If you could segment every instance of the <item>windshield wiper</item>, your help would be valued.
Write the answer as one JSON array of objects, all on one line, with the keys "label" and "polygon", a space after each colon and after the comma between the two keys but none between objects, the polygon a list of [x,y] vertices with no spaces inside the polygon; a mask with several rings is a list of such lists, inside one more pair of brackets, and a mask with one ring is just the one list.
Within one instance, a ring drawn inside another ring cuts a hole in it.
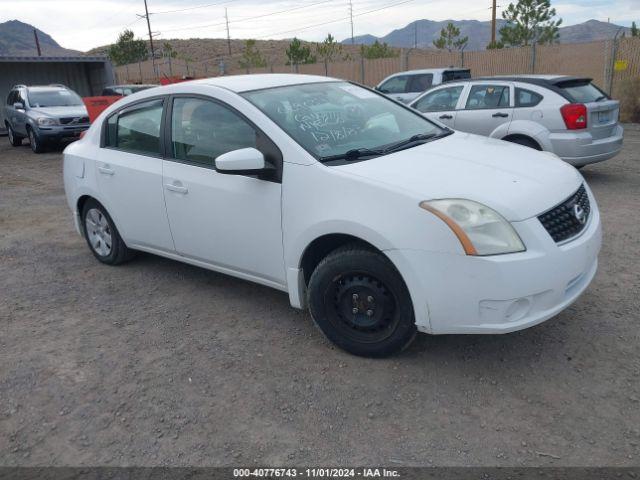
[{"label": "windshield wiper", "polygon": [[363,148],[357,148],[349,150],[342,154],[339,154],[321,157],[320,156],[319,161],[323,162],[337,160],[353,160],[368,156],[379,156],[384,154],[386,152],[383,150]]},{"label": "windshield wiper", "polygon": [[446,130],[439,134],[434,133],[424,134],[418,134],[414,135],[408,139],[398,142],[387,147],[382,151],[385,153],[391,153],[405,148],[412,144],[419,142],[425,142],[437,138],[441,138],[448,135],[454,132],[451,130]]}]

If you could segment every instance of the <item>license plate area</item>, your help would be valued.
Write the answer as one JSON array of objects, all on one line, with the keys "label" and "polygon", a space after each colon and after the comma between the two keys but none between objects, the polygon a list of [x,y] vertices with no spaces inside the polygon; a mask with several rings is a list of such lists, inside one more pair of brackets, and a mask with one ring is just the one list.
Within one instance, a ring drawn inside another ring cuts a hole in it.
[{"label": "license plate area", "polygon": [[610,122],[612,118],[612,111],[599,111],[597,115],[597,120],[599,124],[606,124]]}]

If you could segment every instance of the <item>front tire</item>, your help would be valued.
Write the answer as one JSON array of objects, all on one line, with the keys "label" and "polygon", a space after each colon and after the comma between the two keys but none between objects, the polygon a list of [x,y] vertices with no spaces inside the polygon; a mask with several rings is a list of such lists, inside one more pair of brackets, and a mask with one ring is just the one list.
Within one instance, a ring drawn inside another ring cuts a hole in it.
[{"label": "front tire", "polygon": [[307,292],[309,309],[315,323],[330,341],[346,351],[355,355],[367,357],[385,357],[398,353],[407,347],[415,337],[417,332],[412,304],[408,290],[400,274],[386,257],[379,253],[355,244],[336,249],[320,262],[311,276]]},{"label": "front tire", "polygon": [[32,128],[28,128],[27,131],[30,144],[32,151],[37,154],[45,152],[45,148],[44,144],[42,140]]},{"label": "front tire", "polygon": [[22,145],[22,137],[16,134],[10,124],[6,124],[8,135],[9,140],[12,146],[17,147]]},{"label": "front tire", "polygon": [[89,199],[83,207],[81,219],[83,232],[88,245],[94,256],[101,262],[110,265],[117,265],[129,260],[132,256],[132,251],[126,246],[112,220],[102,205],[93,199]]}]

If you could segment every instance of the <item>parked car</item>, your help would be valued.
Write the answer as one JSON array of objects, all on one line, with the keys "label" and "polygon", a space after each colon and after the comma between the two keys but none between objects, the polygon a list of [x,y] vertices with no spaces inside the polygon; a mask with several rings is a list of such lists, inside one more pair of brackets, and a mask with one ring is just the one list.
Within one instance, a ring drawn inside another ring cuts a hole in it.
[{"label": "parked car", "polygon": [[[117,266],[139,249],[286,291],[294,308],[308,307],[315,322],[331,341],[353,354],[382,357],[403,350],[419,331],[435,334],[464,333],[506,333],[538,324],[565,309],[586,289],[595,274],[601,239],[600,217],[594,196],[579,172],[554,156],[517,145],[450,130],[423,117],[419,113],[372,90],[340,80],[317,76],[269,74],[221,77],[177,84],[133,94],[105,110],[83,138],[64,151],[64,186],[77,229],[99,262]],[[253,319],[247,319],[247,328],[256,328]]]},{"label": "parked car", "polygon": [[102,92],[102,96],[127,96],[137,92],[151,88],[157,87],[159,85],[147,84],[128,84],[126,85],[114,85],[105,87]]},{"label": "parked car", "polygon": [[409,103],[426,90],[434,86],[456,80],[471,78],[471,73],[469,69],[450,67],[452,68],[427,69],[407,71],[394,74],[387,77],[376,86],[376,90],[404,103]]},{"label": "parked car", "polygon": [[592,79],[566,76],[539,75],[535,76],[493,77],[462,81],[431,89],[412,102],[411,106],[427,116],[457,130],[506,140],[536,149],[554,153],[567,162],[579,168],[585,165],[606,160],[618,154],[622,148],[623,138],[623,129],[619,122],[619,102],[614,100],[592,83]]},{"label": "parked car", "polygon": [[7,98],[5,109],[5,123],[10,142],[14,146],[21,146],[23,138],[28,138],[32,149],[36,154],[44,151],[48,144],[58,142],[67,139],[78,139],[80,134],[89,128],[89,117],[82,99],[73,91],[62,85],[36,86],[16,85],[11,90]]}]

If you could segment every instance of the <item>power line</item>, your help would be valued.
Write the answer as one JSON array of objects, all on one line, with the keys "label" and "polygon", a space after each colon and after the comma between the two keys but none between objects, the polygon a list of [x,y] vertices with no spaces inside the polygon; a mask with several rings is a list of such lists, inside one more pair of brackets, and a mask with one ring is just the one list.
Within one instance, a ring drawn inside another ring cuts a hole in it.
[{"label": "power line", "polygon": [[[331,2],[336,0],[323,0],[318,2],[306,5],[291,8],[274,12],[247,17],[241,19],[235,20],[231,20],[227,23],[234,24],[243,22],[266,17],[290,12],[306,8],[309,8],[314,6]],[[204,28],[208,28],[225,25],[227,22],[219,22],[219,23],[200,25],[193,25],[184,27],[162,30],[165,32],[197,29]]]},{"label": "power line", "polygon": [[190,7],[187,7],[179,9],[155,12],[150,13],[153,15],[158,15],[170,13],[174,13],[193,10],[226,4],[233,2],[238,0],[225,0],[225,1],[208,4]]},{"label": "power line", "polygon": [[[267,35],[256,37],[257,39],[261,39],[270,37],[275,35],[279,35],[301,31],[316,27],[339,22],[351,19],[351,15],[347,17],[343,17],[333,20],[312,25],[310,25],[290,30],[271,33]],[[353,14],[353,17],[357,17],[377,12],[382,10],[409,3],[416,0],[405,0],[378,8],[356,14]]]}]

